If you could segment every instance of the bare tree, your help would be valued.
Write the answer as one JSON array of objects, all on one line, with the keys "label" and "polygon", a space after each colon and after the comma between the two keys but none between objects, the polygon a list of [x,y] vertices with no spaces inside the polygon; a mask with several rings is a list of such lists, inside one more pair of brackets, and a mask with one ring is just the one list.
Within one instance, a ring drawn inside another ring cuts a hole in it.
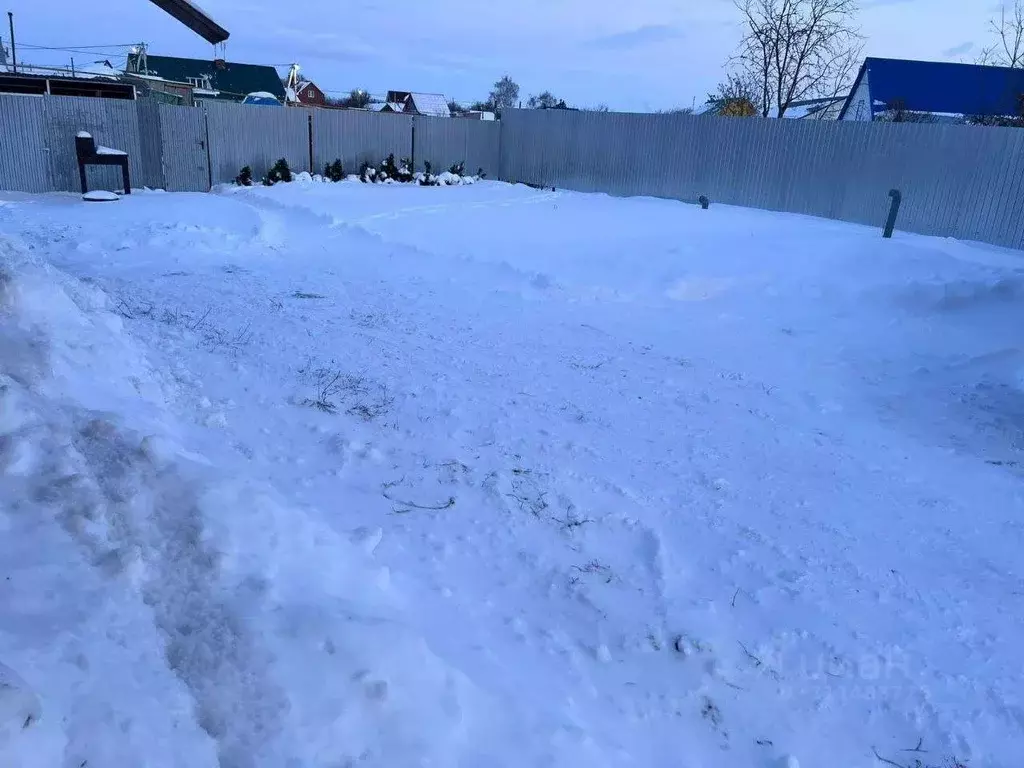
[{"label": "bare tree", "polygon": [[549,91],[545,91],[540,94],[531,96],[527,102],[527,106],[532,109],[567,109],[568,107],[564,99],[558,99]]},{"label": "bare tree", "polygon": [[361,89],[352,89],[348,96],[334,100],[335,105],[347,108],[366,108],[371,102],[371,97],[368,91]]},{"label": "bare tree", "polygon": [[495,83],[494,87],[489,96],[489,103],[493,105],[493,109],[498,110],[513,108],[518,103],[520,87],[508,75],[504,75],[500,80]]},{"label": "bare tree", "polygon": [[996,42],[982,50],[977,63],[983,64],[1016,68],[1024,68],[1024,0],[1014,0],[1013,8],[1008,10],[1006,3],[1001,4],[999,19],[989,19],[989,30],[996,38]]},{"label": "bare tree", "polygon": [[765,118],[773,113],[781,118],[794,101],[812,98],[836,96],[848,87],[861,57],[862,38],[856,25],[856,16],[859,9],[857,0],[734,0],[743,17],[745,32],[733,61],[738,70],[736,76],[753,87],[756,98],[752,100]]}]

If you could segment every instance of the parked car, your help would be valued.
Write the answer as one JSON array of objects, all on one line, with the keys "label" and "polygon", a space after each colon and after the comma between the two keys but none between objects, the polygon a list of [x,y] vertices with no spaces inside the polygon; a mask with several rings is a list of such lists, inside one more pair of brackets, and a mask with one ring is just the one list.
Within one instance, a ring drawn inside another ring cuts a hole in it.
[{"label": "parked car", "polygon": [[247,94],[241,104],[268,106],[283,106],[279,100],[271,93],[264,91],[258,91]]}]

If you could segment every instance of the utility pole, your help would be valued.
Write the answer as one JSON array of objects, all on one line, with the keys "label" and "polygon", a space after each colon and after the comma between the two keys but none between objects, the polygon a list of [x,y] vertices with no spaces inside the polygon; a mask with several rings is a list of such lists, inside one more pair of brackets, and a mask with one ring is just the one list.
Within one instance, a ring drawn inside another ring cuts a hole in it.
[{"label": "utility pole", "polygon": [[17,65],[15,41],[14,29],[13,12],[8,11],[11,45],[11,52],[13,72],[17,75]]}]

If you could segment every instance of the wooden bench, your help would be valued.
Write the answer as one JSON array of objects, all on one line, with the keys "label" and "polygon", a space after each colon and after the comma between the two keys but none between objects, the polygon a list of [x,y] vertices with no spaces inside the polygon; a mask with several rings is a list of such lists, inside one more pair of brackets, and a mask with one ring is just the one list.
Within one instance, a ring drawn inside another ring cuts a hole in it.
[{"label": "wooden bench", "polygon": [[83,131],[78,133],[75,140],[81,187],[83,196],[87,191],[86,165],[99,165],[120,166],[122,173],[124,194],[131,194],[128,154],[123,151],[102,146],[97,146],[92,136],[88,133]]}]

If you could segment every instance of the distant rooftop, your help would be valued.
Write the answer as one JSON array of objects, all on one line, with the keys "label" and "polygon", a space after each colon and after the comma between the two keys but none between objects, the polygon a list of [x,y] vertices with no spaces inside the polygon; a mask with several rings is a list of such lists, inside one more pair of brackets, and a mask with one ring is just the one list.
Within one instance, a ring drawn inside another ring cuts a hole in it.
[{"label": "distant rooftop", "polygon": [[906,110],[935,113],[1008,116],[1021,114],[1024,96],[1024,70],[981,65],[878,58],[865,58],[849,98],[843,108],[840,118],[845,114],[862,82],[866,79],[874,112],[879,112],[897,103]]}]

